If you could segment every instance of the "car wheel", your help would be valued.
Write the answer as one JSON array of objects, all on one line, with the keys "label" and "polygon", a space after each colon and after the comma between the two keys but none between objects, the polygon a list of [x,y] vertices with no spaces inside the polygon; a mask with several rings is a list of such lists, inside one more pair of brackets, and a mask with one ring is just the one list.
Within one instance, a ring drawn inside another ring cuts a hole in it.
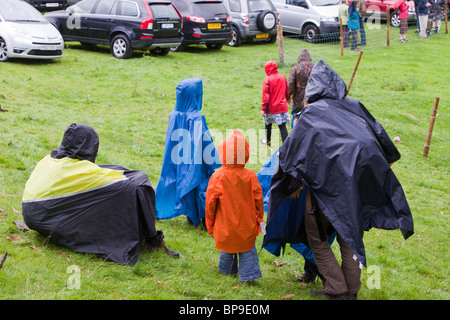
[{"label": "car wheel", "polygon": [[256,20],[258,28],[263,32],[268,32],[272,30],[276,27],[277,21],[277,16],[273,11],[265,10],[267,11],[263,11],[258,15]]},{"label": "car wheel", "polygon": [[124,34],[119,34],[114,37],[111,43],[111,52],[113,56],[119,59],[126,59],[130,58],[133,52],[130,42],[127,36],[123,35]]},{"label": "car wheel", "polygon": [[151,50],[150,51],[150,52],[152,55],[163,56],[167,55],[169,53],[170,49],[171,48],[156,48]]},{"label": "car wheel", "polygon": [[232,39],[226,44],[229,46],[233,47],[237,47],[241,45],[242,41],[237,27],[233,26],[232,29]]},{"label": "car wheel", "polygon": [[0,62],[4,62],[8,60],[8,54],[6,42],[2,39],[4,38],[0,38]]},{"label": "car wheel", "polygon": [[396,27],[396,28],[400,27],[400,21],[398,15],[398,13],[396,12],[391,12],[390,19],[390,23],[392,27]]},{"label": "car wheel", "polygon": [[215,43],[213,44],[206,44],[207,48],[213,50],[220,50],[223,46],[224,45],[220,43],[220,44]]},{"label": "car wheel", "polygon": [[318,29],[315,25],[311,24],[309,24],[304,28],[303,32],[304,38],[305,36],[305,41],[312,43],[314,43],[316,40],[318,33],[319,35],[319,31]]}]

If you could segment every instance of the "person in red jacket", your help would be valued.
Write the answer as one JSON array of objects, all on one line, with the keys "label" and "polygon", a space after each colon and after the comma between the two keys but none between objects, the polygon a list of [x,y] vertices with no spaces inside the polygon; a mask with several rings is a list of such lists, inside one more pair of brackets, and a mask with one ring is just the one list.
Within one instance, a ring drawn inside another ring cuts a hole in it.
[{"label": "person in red jacket", "polygon": [[254,172],[244,167],[249,158],[249,145],[241,132],[234,130],[217,148],[223,167],[217,171],[211,176],[206,193],[205,214],[208,233],[214,235],[216,248],[221,251],[218,268],[221,273],[228,275],[238,273],[241,282],[248,282],[262,277],[255,245],[256,238],[260,233],[264,215],[264,208],[262,190],[258,178]]},{"label": "person in red jacket", "polygon": [[270,146],[271,142],[271,131],[273,122],[279,126],[279,127],[283,143],[288,135],[286,123],[290,123],[291,119],[288,110],[288,104],[290,104],[290,100],[288,86],[286,77],[282,74],[278,73],[277,64],[275,61],[270,61],[265,64],[265,71],[267,76],[265,78],[263,84],[261,111],[264,121],[266,133],[266,140],[261,140],[261,142]]}]

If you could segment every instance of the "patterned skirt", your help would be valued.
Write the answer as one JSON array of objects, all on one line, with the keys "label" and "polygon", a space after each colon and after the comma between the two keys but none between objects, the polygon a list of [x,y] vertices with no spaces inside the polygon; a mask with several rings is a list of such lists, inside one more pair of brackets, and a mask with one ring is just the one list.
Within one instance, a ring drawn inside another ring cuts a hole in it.
[{"label": "patterned skirt", "polygon": [[287,113],[271,114],[265,114],[264,118],[263,119],[265,125],[274,124],[281,125],[284,123],[290,123],[290,121],[291,121],[289,112],[285,112]]},{"label": "patterned skirt", "polygon": [[400,34],[406,34],[408,29],[408,25],[407,18],[403,19],[400,19]]}]

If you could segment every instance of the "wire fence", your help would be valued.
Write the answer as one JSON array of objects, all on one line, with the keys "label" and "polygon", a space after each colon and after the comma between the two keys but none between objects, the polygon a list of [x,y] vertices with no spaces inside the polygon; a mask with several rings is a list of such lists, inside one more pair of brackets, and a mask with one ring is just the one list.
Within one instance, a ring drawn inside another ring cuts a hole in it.
[{"label": "wire fence", "polygon": [[[349,68],[337,63],[336,70],[343,77],[347,84],[352,80],[351,96],[359,99],[358,88],[360,82],[377,86],[389,91],[389,96],[373,96],[370,102],[362,101],[372,111],[382,110],[387,107],[392,108],[398,107],[392,101],[402,101],[412,107],[394,113],[387,119],[383,119],[383,123],[394,133],[393,137],[396,142],[408,144],[414,153],[422,154],[437,165],[448,166],[450,162],[449,138],[450,132],[447,127],[450,123],[450,116],[447,111],[448,102],[439,97],[432,95],[419,98],[412,93],[419,85],[420,80],[415,76],[403,82],[395,82],[380,71],[380,76],[375,78],[371,76],[370,78],[363,73],[359,73],[353,67]],[[296,65],[300,47],[305,47],[310,51],[314,61],[321,59],[328,61],[336,61],[343,56],[351,56],[357,66],[358,55],[349,48],[341,48],[341,39],[339,33],[320,35],[313,43],[309,44],[303,35],[285,34],[279,43],[283,47],[279,49],[280,63],[288,67]],[[384,24],[373,27],[366,24],[365,29],[367,42],[365,46],[360,47],[363,52],[384,47],[405,45],[400,42],[399,29]],[[419,37],[416,21],[408,23],[407,38],[409,44],[424,40]],[[408,123],[408,129],[395,125],[400,121]],[[444,28],[441,27],[440,33],[446,36]],[[431,33],[429,37],[435,37],[436,33]],[[360,43],[360,34],[357,42]],[[386,70],[388,76],[390,71]]]}]

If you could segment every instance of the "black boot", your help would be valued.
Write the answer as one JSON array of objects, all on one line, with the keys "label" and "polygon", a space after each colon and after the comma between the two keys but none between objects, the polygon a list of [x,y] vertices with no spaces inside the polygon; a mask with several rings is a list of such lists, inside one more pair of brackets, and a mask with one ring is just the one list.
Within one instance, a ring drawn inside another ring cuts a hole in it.
[{"label": "black boot", "polygon": [[173,250],[169,249],[166,245],[164,241],[164,235],[162,231],[157,231],[157,232],[156,236],[150,237],[145,238],[142,242],[141,245],[141,250],[150,251],[155,251],[160,249],[163,248],[168,255],[175,257],[179,257],[179,253]]}]

